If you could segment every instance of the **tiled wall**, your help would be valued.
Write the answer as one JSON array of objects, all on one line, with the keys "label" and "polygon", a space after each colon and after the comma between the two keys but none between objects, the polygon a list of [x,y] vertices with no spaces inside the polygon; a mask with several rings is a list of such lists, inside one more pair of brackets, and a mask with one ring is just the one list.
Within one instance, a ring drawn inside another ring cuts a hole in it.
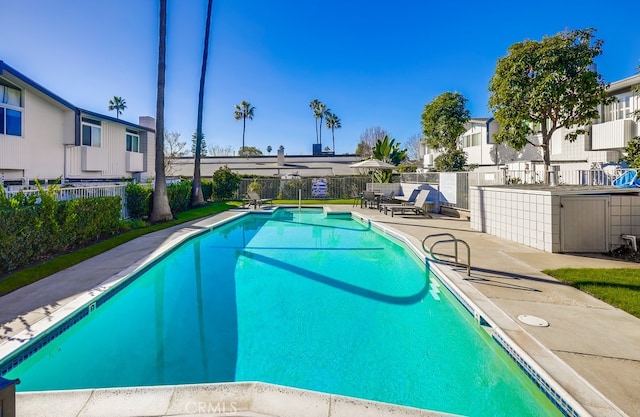
[{"label": "tiled wall", "polygon": [[477,187],[471,187],[470,200],[471,222],[471,229],[480,231],[542,250],[550,252],[559,250],[559,196],[553,196],[548,193],[507,188]]},{"label": "tiled wall", "polygon": [[623,234],[629,234],[637,236],[640,244],[640,196],[632,195],[612,195],[610,202],[610,214],[611,218],[610,229],[610,240],[612,247],[616,247],[624,243],[620,237]]}]

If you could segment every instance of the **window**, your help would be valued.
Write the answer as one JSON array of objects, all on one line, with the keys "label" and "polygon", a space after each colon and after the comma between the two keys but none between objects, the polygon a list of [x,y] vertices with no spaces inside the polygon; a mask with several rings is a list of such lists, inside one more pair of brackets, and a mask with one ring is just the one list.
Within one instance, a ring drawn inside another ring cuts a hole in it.
[{"label": "window", "polygon": [[139,136],[138,132],[137,132],[127,129],[126,138],[126,151],[133,152],[139,152]]},{"label": "window", "polygon": [[82,145],[87,146],[101,147],[101,122],[99,121],[82,117]]},{"label": "window", "polygon": [[605,106],[603,111],[604,113],[604,121],[606,122],[630,118],[634,117],[633,116],[633,107],[632,103],[635,95],[631,92],[625,93],[615,96],[617,100],[615,102]]},{"label": "window", "polygon": [[21,90],[15,88],[0,84],[0,134],[3,134],[15,136],[22,136],[22,97]]},{"label": "window", "polygon": [[474,133],[469,135],[463,136],[463,147],[479,146],[481,143],[482,134],[480,133]]}]

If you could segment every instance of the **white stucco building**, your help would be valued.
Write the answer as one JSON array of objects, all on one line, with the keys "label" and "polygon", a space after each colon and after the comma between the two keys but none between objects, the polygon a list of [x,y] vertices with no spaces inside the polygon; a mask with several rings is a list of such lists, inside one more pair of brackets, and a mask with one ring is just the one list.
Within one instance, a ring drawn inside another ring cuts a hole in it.
[{"label": "white stucco building", "polygon": [[155,130],[155,120],[151,117],[141,117],[138,125],[77,107],[29,78],[0,60],[0,180],[7,182],[27,182],[34,179],[53,180],[61,177],[63,181],[86,180],[108,180],[126,178],[143,179],[154,174]]}]

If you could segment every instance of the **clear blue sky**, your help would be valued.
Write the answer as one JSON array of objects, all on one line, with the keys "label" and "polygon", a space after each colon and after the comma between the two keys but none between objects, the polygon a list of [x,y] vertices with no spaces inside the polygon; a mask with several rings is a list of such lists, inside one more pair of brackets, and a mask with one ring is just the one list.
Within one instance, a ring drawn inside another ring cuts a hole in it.
[{"label": "clear blue sky", "polygon": [[[473,117],[487,117],[488,83],[497,62],[511,44],[527,39],[537,39],[568,29],[597,28],[596,36],[604,41],[604,54],[597,58],[598,69],[608,83],[634,75],[640,63],[640,33],[632,3],[604,3],[591,0],[541,1],[527,3],[510,1],[456,1],[434,2],[423,0],[388,1],[374,0],[214,0],[208,72],[206,81],[203,130],[208,145],[230,146],[237,150],[241,145],[242,123],[233,120],[234,105],[245,99],[256,107],[254,120],[247,122],[246,145],[260,148],[284,146],[287,154],[310,154],[315,140],[315,123],[308,102],[317,97],[341,118],[343,128],[336,131],[336,153],[353,153],[363,129],[379,125],[401,142],[420,132],[420,116],[425,104],[445,91],[458,91],[466,97]],[[155,116],[158,19],[157,0],[0,0],[3,38],[0,44],[0,59],[79,107],[109,115],[107,101],[115,95],[124,97],[128,106],[121,118],[137,123],[140,115]],[[189,144],[196,127],[196,112],[207,0],[168,0],[167,75],[165,129],[179,132]],[[331,144],[331,133],[323,130],[323,147]]]}]

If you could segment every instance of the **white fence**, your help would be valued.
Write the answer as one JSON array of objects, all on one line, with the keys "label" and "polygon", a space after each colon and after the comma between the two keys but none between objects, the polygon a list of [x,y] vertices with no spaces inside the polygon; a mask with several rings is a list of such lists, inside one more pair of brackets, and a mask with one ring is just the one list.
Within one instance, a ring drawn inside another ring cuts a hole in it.
[{"label": "white fence", "polygon": [[[59,201],[63,201],[81,198],[109,197],[120,196],[122,205],[121,216],[123,219],[128,218],[128,214],[126,206],[126,184],[117,183],[115,184],[100,185],[90,186],[80,185],[72,187],[61,188],[55,198]],[[10,198],[21,192],[26,195],[34,194],[38,194],[38,189],[27,189],[5,191],[6,196]]]},{"label": "white fence", "polygon": [[[468,209],[468,202],[469,186],[513,185],[530,184],[544,184],[544,172],[540,170],[513,170],[502,169],[493,171],[481,171],[457,172],[456,179],[455,203],[450,206],[462,209]],[[600,186],[612,186],[615,179],[625,174],[630,169],[622,168],[579,170],[558,170],[553,165],[548,173],[551,185]],[[440,183],[440,173],[434,172],[427,173],[403,173],[400,177],[401,182],[419,182]]]},{"label": "white fence", "polygon": [[[597,186],[612,186],[614,180],[626,173],[630,169],[622,168],[615,168],[613,169],[571,170],[555,170],[551,169],[548,173],[550,177],[550,183],[554,185],[574,185]],[[544,184],[544,173],[540,170],[502,170],[493,172],[469,172],[469,185],[507,185],[530,184]]]}]

